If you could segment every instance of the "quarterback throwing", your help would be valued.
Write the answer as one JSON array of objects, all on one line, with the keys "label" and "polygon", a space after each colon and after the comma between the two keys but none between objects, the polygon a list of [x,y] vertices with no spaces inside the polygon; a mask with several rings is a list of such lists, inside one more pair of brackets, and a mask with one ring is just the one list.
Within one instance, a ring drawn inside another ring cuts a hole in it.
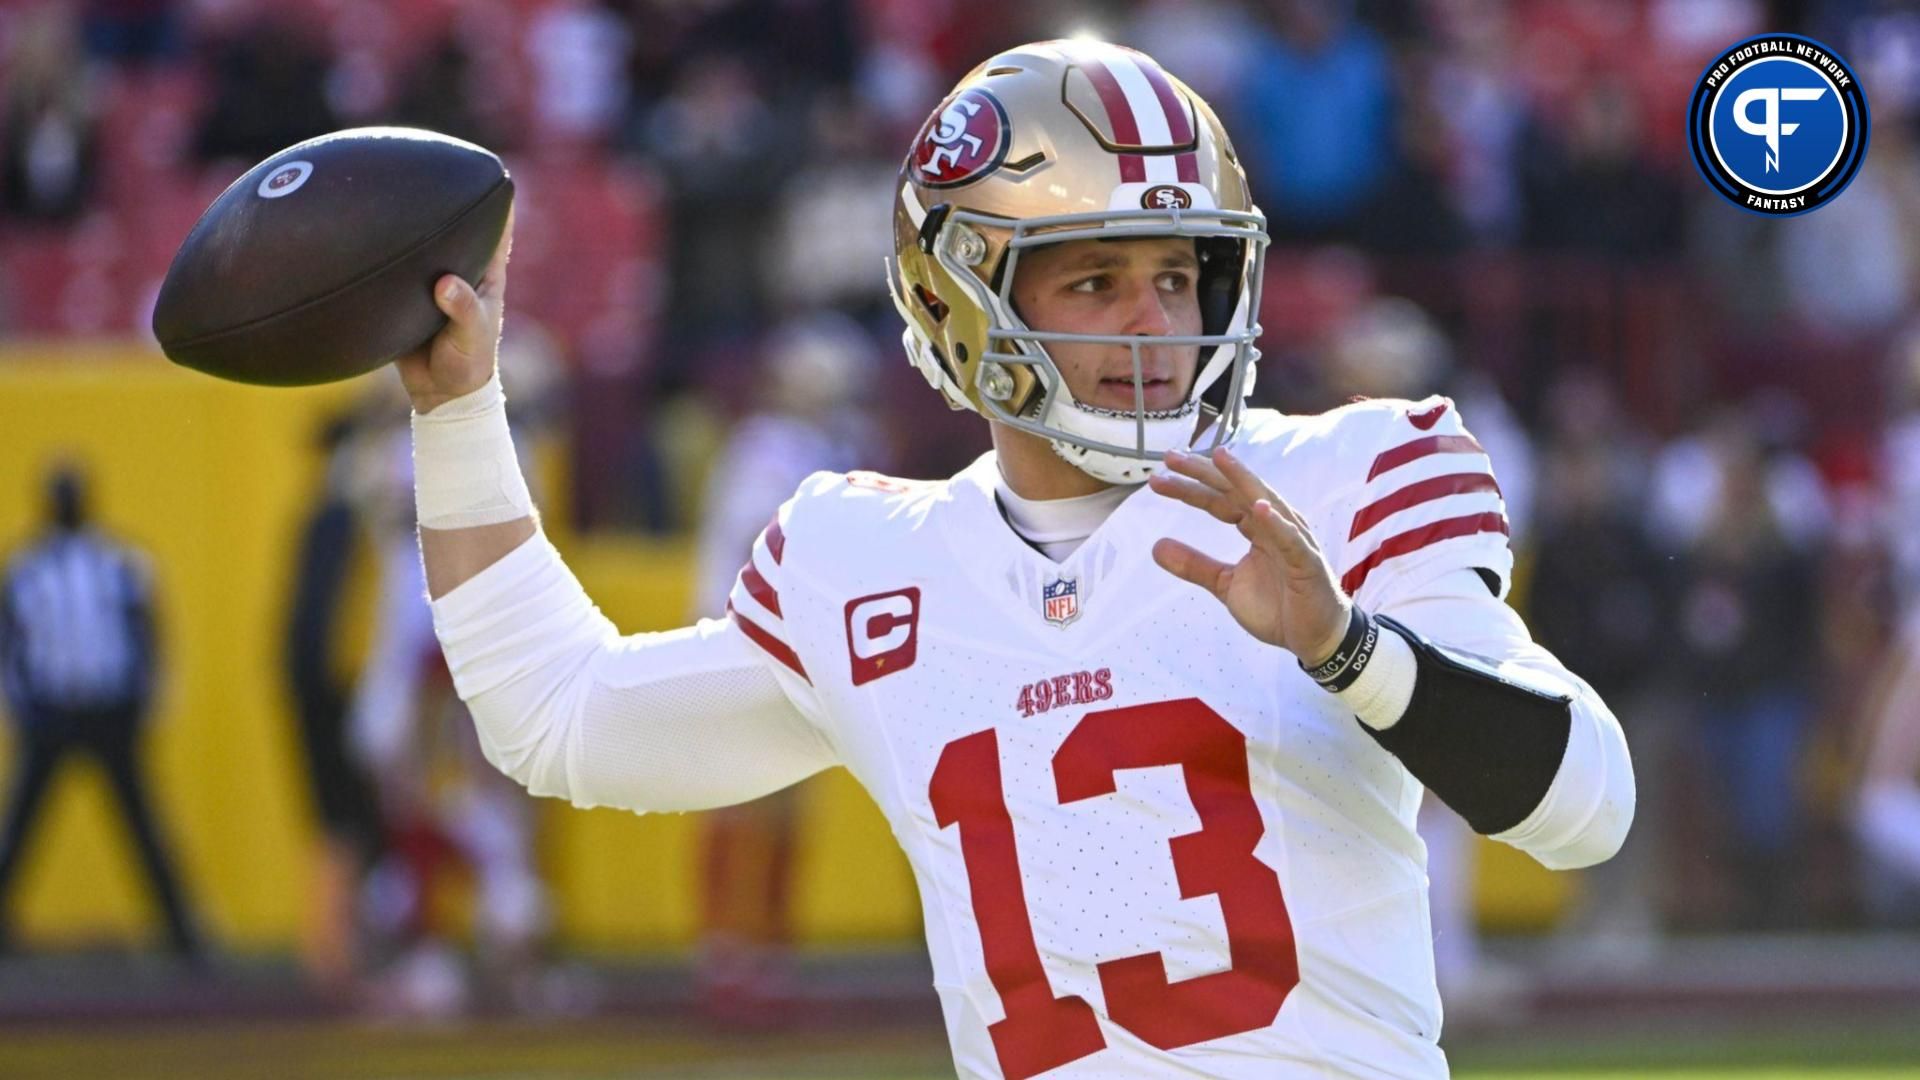
[{"label": "quarterback throwing", "polygon": [[1144,54],[1108,45],[1046,41],[991,57],[934,109],[899,174],[889,278],[909,359],[947,401],[989,421],[995,450],[944,482],[820,472],[807,479],[757,539],[723,616],[672,632],[623,637],[597,610],[540,531],[511,449],[494,357],[504,302],[506,245],[475,290],[449,276],[436,295],[450,326],[400,367],[413,401],[420,531],[438,635],[490,761],[537,794],[645,811],[711,808],[758,797],[835,764],[851,770],[884,812],[913,866],[956,1067],[964,1077],[1445,1077],[1422,847],[1414,823],[1424,788],[1486,833],[1557,869],[1592,865],[1616,852],[1633,817],[1634,779],[1621,727],[1590,688],[1541,648],[1503,601],[1513,569],[1501,494],[1486,457],[1449,400],[1371,400],[1312,417],[1249,408],[1266,232],[1228,139],[1209,106]]}]

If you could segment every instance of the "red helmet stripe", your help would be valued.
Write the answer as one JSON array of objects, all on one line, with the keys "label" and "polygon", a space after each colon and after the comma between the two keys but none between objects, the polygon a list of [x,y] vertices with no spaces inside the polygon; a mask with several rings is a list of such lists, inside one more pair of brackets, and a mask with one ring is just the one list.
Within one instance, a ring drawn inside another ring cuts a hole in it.
[{"label": "red helmet stripe", "polygon": [[[1159,65],[1143,54],[1135,59],[1137,65],[1151,85],[1165,115],[1171,139],[1178,145],[1193,141],[1194,133],[1183,104]],[[1180,182],[1198,182],[1197,155],[1191,151],[1175,156]]]},{"label": "red helmet stripe", "polygon": [[1137,66],[1151,85],[1165,116],[1171,139],[1175,144],[1185,144],[1193,139],[1193,132],[1185,111],[1174,90],[1161,68],[1154,62],[1143,55],[1135,59]]},{"label": "red helmet stripe", "polygon": [[[1098,93],[1111,123],[1115,142],[1124,145],[1139,145],[1138,126],[1131,106],[1126,95],[1115,77],[1105,64],[1089,57],[1082,60],[1082,66]],[[1140,154],[1118,154],[1122,182],[1145,182],[1145,162]]]}]

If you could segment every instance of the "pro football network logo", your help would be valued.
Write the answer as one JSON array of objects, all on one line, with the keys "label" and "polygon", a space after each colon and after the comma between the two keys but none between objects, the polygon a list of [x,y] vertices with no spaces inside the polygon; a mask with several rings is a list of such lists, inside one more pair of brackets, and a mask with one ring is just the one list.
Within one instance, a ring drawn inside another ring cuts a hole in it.
[{"label": "pro football network logo", "polygon": [[852,685],[857,686],[911,667],[917,656],[917,625],[921,592],[916,586],[859,598],[848,602],[845,608],[846,630],[850,656]]},{"label": "pro football network logo", "polygon": [[1789,217],[1811,211],[1837,197],[1856,176],[1867,152],[1870,120],[1865,94],[1850,66],[1825,45],[1797,34],[1767,34],[1741,41],[1721,54],[1703,72],[1689,107],[1689,139],[1696,166],[1710,186],[1729,201],[1754,213]]},{"label": "pro football network logo", "polygon": [[303,159],[283,164],[264,177],[257,188],[257,194],[263,198],[280,198],[291,194],[302,186],[313,171],[313,164]]},{"label": "pro football network logo", "polygon": [[1062,577],[1043,585],[1041,598],[1044,617],[1049,623],[1063,627],[1076,619],[1080,612],[1077,579]]},{"label": "pro football network logo", "polygon": [[916,180],[924,186],[937,189],[961,185],[984,177],[1004,163],[1010,141],[1010,125],[1004,108],[994,95],[983,89],[969,89],[956,94],[933,113],[916,141],[911,160]]}]

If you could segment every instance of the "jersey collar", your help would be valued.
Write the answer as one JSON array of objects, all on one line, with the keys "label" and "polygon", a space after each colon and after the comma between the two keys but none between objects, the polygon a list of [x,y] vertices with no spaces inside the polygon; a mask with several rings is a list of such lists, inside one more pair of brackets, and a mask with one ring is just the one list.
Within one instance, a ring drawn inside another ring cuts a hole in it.
[{"label": "jersey collar", "polygon": [[[1027,544],[1005,518],[994,493],[1003,483],[995,453],[988,451],[950,480],[951,513],[946,515],[942,534],[983,599],[1004,605],[1020,625],[1031,625],[1061,644],[1084,642],[1098,625],[1114,626],[1123,620],[1100,616],[1108,606],[1127,603],[1124,593],[1107,596],[1103,583],[1137,571],[1134,562],[1151,562],[1152,542],[1171,533],[1175,512],[1197,512],[1142,486],[1123,498],[1071,556],[1057,564]],[[1048,626],[1037,609],[1039,588],[1046,582],[1059,577],[1074,578],[1081,587],[1082,616],[1063,628]],[[1156,567],[1147,567],[1149,574],[1165,574]]]}]

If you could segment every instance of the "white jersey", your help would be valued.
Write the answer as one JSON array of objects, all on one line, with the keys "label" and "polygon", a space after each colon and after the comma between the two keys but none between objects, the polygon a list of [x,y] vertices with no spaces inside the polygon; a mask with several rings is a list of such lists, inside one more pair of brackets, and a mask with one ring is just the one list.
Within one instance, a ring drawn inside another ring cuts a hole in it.
[{"label": "white jersey", "polygon": [[[998,469],[990,455],[945,484],[904,484],[864,474],[812,476],[763,537],[731,601],[735,620],[776,661],[783,686],[882,807],[915,870],[948,1025],[964,1075],[1169,1076],[1171,1062],[1191,1061],[1197,1075],[1272,1077],[1280,1061],[1302,1068],[1355,1053],[1354,1070],[1421,1077],[1443,1073],[1421,847],[1413,825],[1422,787],[1283,651],[1248,636],[1215,598],[1164,572],[1151,559],[1152,540],[1169,535],[1231,562],[1246,548],[1235,528],[1143,488],[1121,505],[1074,555],[1057,565],[1028,546],[1004,522],[994,497]],[[1256,411],[1235,445],[1243,460],[1305,516],[1360,605],[1374,609],[1395,583],[1455,567],[1510,572],[1500,500],[1483,457],[1445,404],[1419,429],[1398,406],[1373,403],[1306,419]]]},{"label": "white jersey", "polygon": [[[917,484],[866,474],[814,474],[762,534],[729,602],[730,622],[621,640],[601,625],[568,646],[556,638],[585,598],[551,558],[518,551],[435,604],[444,644],[492,759],[535,791],[593,803],[666,810],[747,797],[838,762],[856,775],[887,817],[917,876],[936,979],[959,1073],[966,1077],[1445,1077],[1417,814],[1422,786],[1284,651],[1246,635],[1217,600],[1155,566],[1150,546],[1167,535],[1231,562],[1247,549],[1236,529],[1144,488],[1127,498],[1072,556],[1056,564],[1017,538],[994,501],[999,470],[991,454],[949,481]],[[1595,861],[1590,836],[1616,825],[1625,747],[1604,704],[1535,645],[1501,602],[1511,568],[1500,495],[1484,456],[1446,400],[1366,402],[1314,417],[1254,411],[1234,444],[1239,456],[1305,517],[1356,602],[1575,697],[1575,730],[1555,785],[1533,816],[1501,837],[1553,866]],[[514,590],[551,593],[558,599],[502,606]],[[547,685],[531,656],[568,677]],[[727,779],[700,777],[701,760],[715,763]],[[695,737],[714,747],[704,760],[687,747]]]}]

